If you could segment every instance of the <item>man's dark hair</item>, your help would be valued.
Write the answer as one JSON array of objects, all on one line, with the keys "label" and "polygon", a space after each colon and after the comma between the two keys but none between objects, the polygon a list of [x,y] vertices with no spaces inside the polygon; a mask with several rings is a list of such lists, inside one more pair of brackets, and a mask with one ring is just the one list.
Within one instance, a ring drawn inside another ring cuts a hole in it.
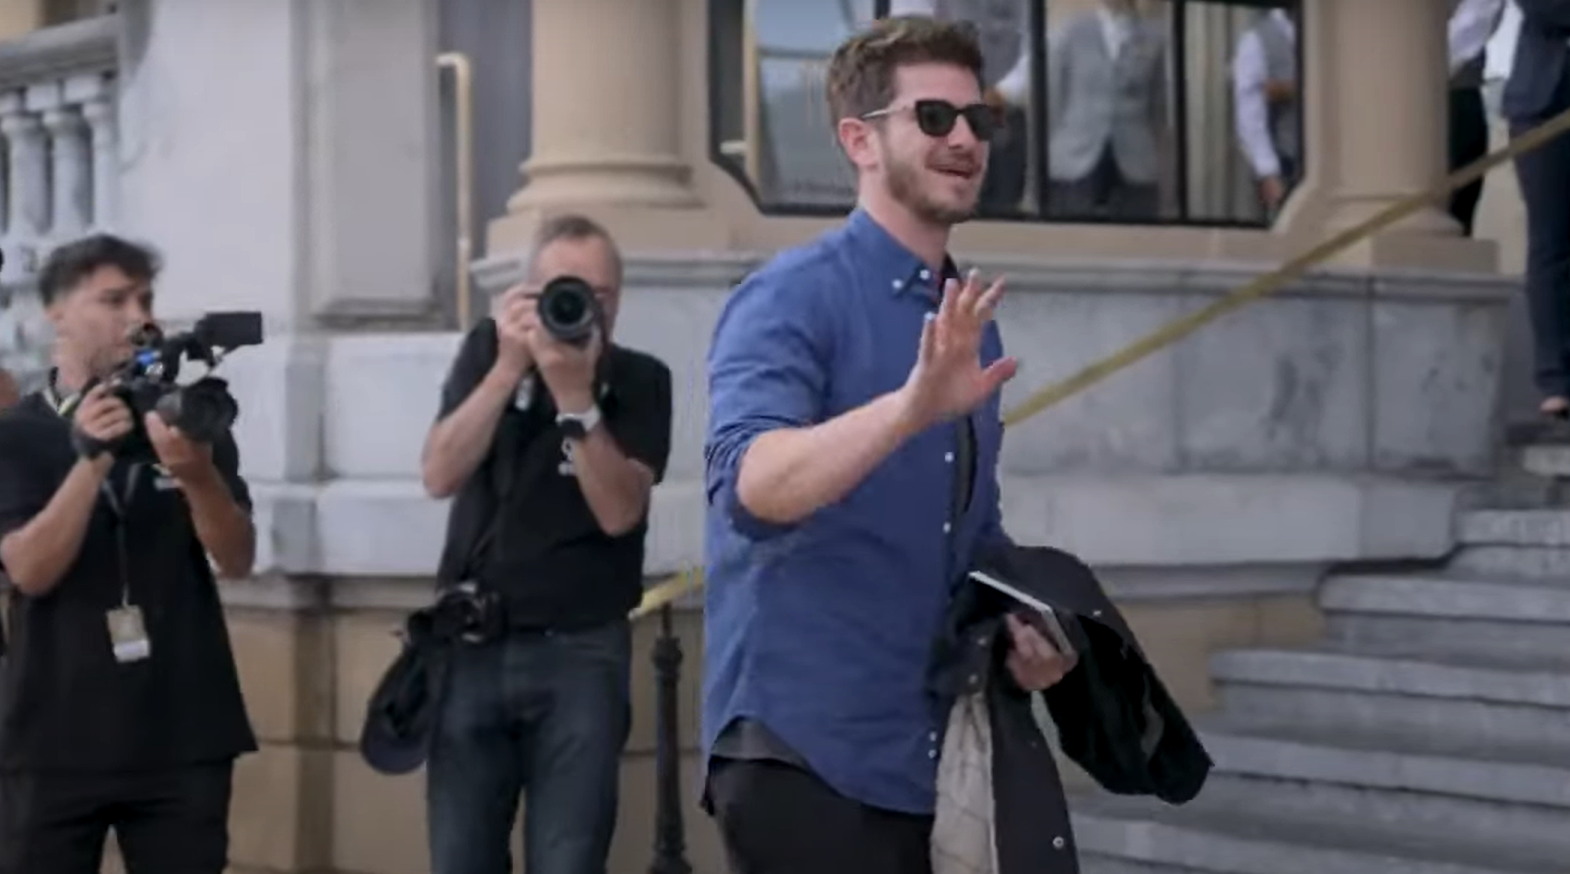
[{"label": "man's dark hair", "polygon": [[546,219],[535,232],[533,243],[534,258],[548,245],[558,241],[578,241],[590,239],[598,239],[604,242],[611,254],[618,285],[624,272],[619,249],[611,235],[601,224],[581,214],[566,213]]},{"label": "man's dark hair", "polygon": [[974,25],[963,21],[949,22],[927,16],[913,15],[880,19],[839,45],[830,60],[826,76],[827,102],[832,115],[831,123],[846,118],[859,118],[871,112],[887,107],[894,98],[896,72],[900,67],[928,63],[949,64],[969,70],[982,80],[983,58]]},{"label": "man's dark hair", "polygon": [[158,256],[150,249],[109,234],[95,234],[57,247],[48,256],[38,276],[38,290],[44,304],[48,305],[73,291],[85,279],[104,267],[115,267],[134,281],[151,282],[162,268]]}]

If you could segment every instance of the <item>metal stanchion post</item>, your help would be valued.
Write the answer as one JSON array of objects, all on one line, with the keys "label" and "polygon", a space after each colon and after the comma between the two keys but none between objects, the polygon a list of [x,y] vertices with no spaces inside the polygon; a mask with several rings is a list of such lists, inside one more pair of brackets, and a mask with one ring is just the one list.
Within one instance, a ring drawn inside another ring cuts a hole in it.
[{"label": "metal stanchion post", "polygon": [[660,608],[660,633],[652,651],[657,683],[656,770],[656,813],[654,855],[649,874],[691,874],[693,868],[686,858],[682,809],[680,737],[679,730],[679,694],[680,669],[683,658],[680,640],[673,632],[672,606],[667,604]]}]

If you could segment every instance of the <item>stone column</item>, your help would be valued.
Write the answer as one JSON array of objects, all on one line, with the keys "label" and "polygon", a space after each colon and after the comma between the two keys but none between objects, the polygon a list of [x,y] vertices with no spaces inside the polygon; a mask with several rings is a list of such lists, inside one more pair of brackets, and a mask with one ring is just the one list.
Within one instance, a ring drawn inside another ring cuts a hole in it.
[{"label": "stone column", "polygon": [[488,251],[494,253],[526,247],[532,229],[543,216],[568,209],[586,212],[606,222],[625,246],[692,245],[702,218],[701,201],[690,185],[691,170],[682,147],[683,100],[681,72],[681,52],[704,50],[685,43],[679,0],[534,0],[532,31],[533,95],[532,154],[521,169],[526,182],[508,203],[508,214],[491,222]]},{"label": "stone column", "polygon": [[[1305,51],[1309,89],[1309,127],[1321,122],[1323,135],[1309,137],[1309,169],[1324,172],[1321,191],[1328,213],[1323,231],[1332,233],[1360,223],[1400,199],[1432,187],[1448,173],[1447,140],[1448,63],[1446,29],[1448,0],[1317,0],[1306,5]],[[1493,245],[1459,240],[1460,228],[1438,202],[1420,209],[1343,256],[1342,262],[1372,267],[1404,265],[1493,269]]]},{"label": "stone column", "polygon": [[45,0],[5,0],[0,6],[0,41],[10,40],[23,36],[41,27],[45,19]]}]

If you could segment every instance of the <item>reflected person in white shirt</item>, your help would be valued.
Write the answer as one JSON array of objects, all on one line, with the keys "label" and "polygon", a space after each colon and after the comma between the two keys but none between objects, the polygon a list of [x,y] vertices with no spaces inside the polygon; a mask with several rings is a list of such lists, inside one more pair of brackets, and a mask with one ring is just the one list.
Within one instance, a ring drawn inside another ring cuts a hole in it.
[{"label": "reflected person in white shirt", "polygon": [[[1242,152],[1259,185],[1261,202],[1269,213],[1274,214],[1301,173],[1302,146],[1296,23],[1286,9],[1273,9],[1240,37],[1232,64],[1236,132]],[[1475,76],[1480,85],[1482,50],[1503,12],[1503,0],[1450,0],[1452,13],[1448,25],[1448,46],[1453,87],[1463,87]],[[1482,156],[1474,142],[1452,144],[1465,147],[1452,149],[1452,165]],[[1465,211],[1463,225],[1468,227],[1480,190],[1462,194],[1457,208]],[[1452,141],[1467,131],[1463,128],[1459,133],[1454,125],[1478,120],[1464,106],[1452,121]],[[1482,149],[1486,152],[1486,124],[1484,120]]]}]

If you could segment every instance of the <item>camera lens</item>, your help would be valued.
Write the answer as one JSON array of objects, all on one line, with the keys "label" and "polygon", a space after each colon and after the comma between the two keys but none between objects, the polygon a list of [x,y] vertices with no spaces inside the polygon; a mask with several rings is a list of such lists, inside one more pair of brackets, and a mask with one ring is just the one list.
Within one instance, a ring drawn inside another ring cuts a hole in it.
[{"label": "camera lens", "polygon": [[558,341],[581,345],[587,343],[598,317],[597,304],[591,287],[584,281],[576,277],[566,276],[552,280],[542,290],[539,302],[539,315],[542,326]]}]

